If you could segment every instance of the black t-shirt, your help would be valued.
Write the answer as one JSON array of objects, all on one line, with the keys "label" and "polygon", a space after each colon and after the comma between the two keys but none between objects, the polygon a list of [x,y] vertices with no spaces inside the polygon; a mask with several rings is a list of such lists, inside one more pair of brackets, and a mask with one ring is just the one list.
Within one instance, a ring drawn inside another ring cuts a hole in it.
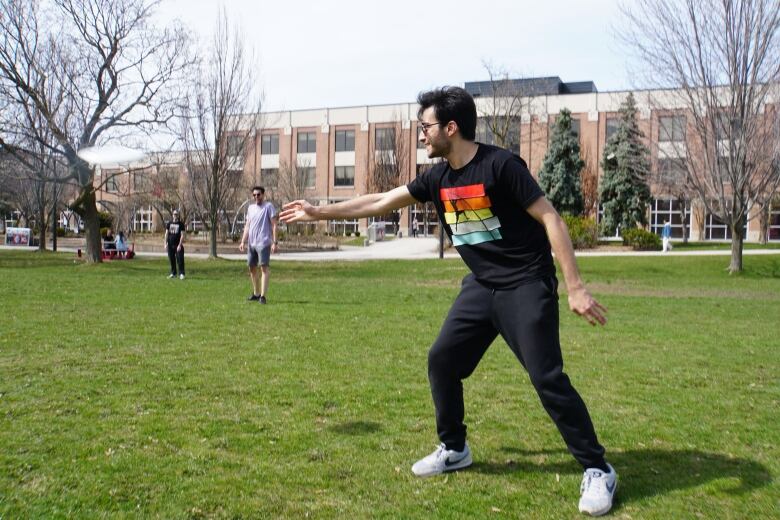
[{"label": "black t-shirt", "polygon": [[433,202],[440,219],[462,258],[480,283],[495,289],[511,288],[551,275],[555,273],[550,244],[543,226],[524,210],[544,194],[520,157],[498,147],[480,144],[475,157],[461,169],[453,170],[446,162],[436,165],[407,185],[412,196],[420,202]]},{"label": "black t-shirt", "polygon": [[167,243],[168,247],[176,247],[179,245],[184,227],[184,223],[181,221],[170,221],[166,223],[166,229],[168,233],[167,238]]}]

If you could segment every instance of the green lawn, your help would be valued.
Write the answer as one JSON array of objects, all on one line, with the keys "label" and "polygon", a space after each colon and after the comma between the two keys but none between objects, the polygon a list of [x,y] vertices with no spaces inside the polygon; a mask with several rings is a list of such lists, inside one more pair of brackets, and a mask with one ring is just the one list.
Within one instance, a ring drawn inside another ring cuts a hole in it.
[{"label": "green lawn", "polygon": [[[246,303],[249,285],[242,262],[187,260],[188,280],[167,280],[167,260],[138,259],[91,266],[74,263],[72,255],[0,252],[0,518],[333,518],[344,519],[575,518],[581,470],[567,452],[516,360],[499,340],[464,386],[474,467],[442,478],[416,479],[409,470],[412,463],[435,448],[436,439],[426,373],[426,353],[466,270],[458,260],[303,263],[274,262],[268,306]],[[614,518],[776,518],[780,511],[780,255],[745,258],[746,273],[728,277],[726,257],[582,258],[583,276],[611,313],[607,328],[593,328],[567,311],[562,316],[562,335],[567,371],[588,404],[608,457],[621,475]]]}]

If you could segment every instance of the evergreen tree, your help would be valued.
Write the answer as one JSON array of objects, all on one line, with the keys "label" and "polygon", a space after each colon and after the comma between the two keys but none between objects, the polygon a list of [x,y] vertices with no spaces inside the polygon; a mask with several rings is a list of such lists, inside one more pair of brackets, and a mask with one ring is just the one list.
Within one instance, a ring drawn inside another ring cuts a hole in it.
[{"label": "evergreen tree", "polygon": [[568,109],[562,109],[553,126],[553,134],[538,177],[540,186],[544,191],[548,199],[560,214],[566,213],[576,216],[582,214],[584,206],[581,184],[580,173],[585,164],[580,155],[580,150],[578,138],[572,130],[571,113]]},{"label": "evergreen tree", "polygon": [[651,200],[651,195],[647,180],[650,170],[649,151],[642,141],[643,135],[638,126],[637,119],[637,108],[633,95],[629,94],[620,109],[620,121],[616,133],[608,139],[603,155],[602,166],[604,173],[600,184],[599,195],[603,210],[602,231],[605,235],[613,235],[618,225],[622,229],[634,228],[638,224],[643,226],[647,224],[646,213],[647,207]]}]

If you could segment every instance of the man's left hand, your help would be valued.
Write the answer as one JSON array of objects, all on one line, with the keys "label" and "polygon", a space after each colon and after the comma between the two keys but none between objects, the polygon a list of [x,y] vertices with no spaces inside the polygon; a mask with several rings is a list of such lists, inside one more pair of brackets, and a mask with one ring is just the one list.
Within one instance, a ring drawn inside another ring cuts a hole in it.
[{"label": "man's left hand", "polygon": [[572,311],[586,319],[590,324],[595,326],[596,324],[605,325],[607,321],[606,316],[607,309],[594,299],[586,289],[583,287],[581,288],[569,291],[568,298],[569,306]]}]

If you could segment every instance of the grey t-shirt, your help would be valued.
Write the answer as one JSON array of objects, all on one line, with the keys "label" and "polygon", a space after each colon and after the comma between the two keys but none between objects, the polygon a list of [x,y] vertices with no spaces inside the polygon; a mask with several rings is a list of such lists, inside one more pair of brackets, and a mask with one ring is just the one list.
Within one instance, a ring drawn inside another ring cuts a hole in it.
[{"label": "grey t-shirt", "polygon": [[272,224],[271,220],[276,217],[276,211],[272,203],[266,201],[261,204],[252,204],[248,207],[246,217],[246,225],[249,226],[248,242],[249,246],[257,248],[263,248],[272,244],[273,238]]}]

